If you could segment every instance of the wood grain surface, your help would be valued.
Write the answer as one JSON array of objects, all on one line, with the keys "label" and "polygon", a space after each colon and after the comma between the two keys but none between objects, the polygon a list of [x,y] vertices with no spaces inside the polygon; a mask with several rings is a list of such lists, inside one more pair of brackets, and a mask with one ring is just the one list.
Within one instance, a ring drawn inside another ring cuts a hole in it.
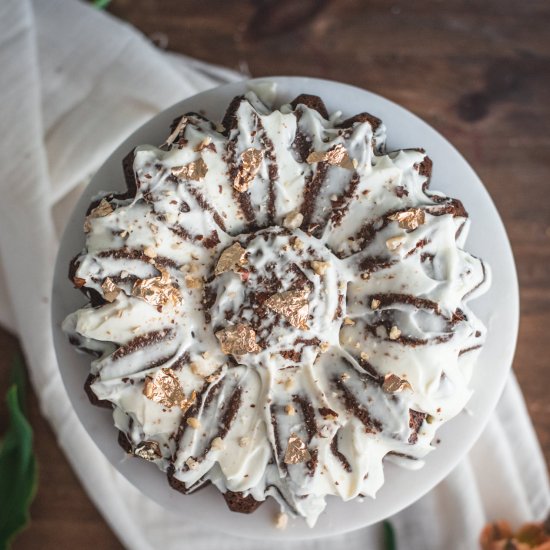
[{"label": "wood grain surface", "polygon": [[[550,409],[549,390],[550,320],[550,46],[550,3],[546,0],[462,0],[399,2],[348,0],[268,0],[249,2],[218,0],[112,0],[108,11],[131,23],[164,48],[255,75],[307,75],[338,80],[364,87],[399,103],[425,119],[454,144],[474,167],[490,192],[504,220],[514,250],[521,289],[521,325],[514,368],[521,385],[548,463],[550,456]],[[94,548],[109,549],[122,547],[85,494],[56,444],[54,434],[40,415],[35,397],[29,392],[31,419],[40,469],[40,486],[32,510],[32,524],[15,542],[15,549]],[[10,358],[18,347],[16,339],[0,331],[0,395],[5,393]],[[6,410],[1,404],[0,431],[6,426]]]}]

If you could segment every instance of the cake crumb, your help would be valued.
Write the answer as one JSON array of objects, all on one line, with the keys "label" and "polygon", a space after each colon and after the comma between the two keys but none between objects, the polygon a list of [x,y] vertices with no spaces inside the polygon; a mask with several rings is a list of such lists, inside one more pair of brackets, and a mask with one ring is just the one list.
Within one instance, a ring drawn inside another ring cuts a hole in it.
[{"label": "cake crumb", "polygon": [[275,517],[275,527],[278,529],[283,530],[287,528],[288,522],[288,515],[282,512],[279,512]]}]

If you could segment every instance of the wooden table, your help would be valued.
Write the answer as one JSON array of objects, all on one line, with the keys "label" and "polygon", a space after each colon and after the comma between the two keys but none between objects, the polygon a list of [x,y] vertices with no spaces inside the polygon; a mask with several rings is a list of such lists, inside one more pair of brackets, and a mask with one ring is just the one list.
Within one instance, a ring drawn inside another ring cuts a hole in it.
[{"label": "wooden table", "polygon": [[[476,170],[491,193],[507,227],[516,258],[521,289],[521,325],[514,368],[523,389],[547,462],[550,458],[550,402],[548,398],[550,341],[550,131],[550,3],[546,0],[462,0],[399,2],[348,0],[288,0],[245,2],[221,0],[113,0],[108,10],[131,23],[168,49],[256,75],[309,75],[343,81],[367,88],[399,103],[426,120],[457,146]],[[19,537],[14,548],[47,550],[62,547],[111,549],[121,547],[80,486],[58,447],[49,426],[40,416],[35,397],[30,394],[30,418],[36,434],[36,450],[40,466],[40,487],[32,509],[32,526]],[[0,333],[0,388],[2,395],[7,386],[6,368],[18,341],[5,333]],[[0,431],[6,426],[5,408],[1,408]]]}]

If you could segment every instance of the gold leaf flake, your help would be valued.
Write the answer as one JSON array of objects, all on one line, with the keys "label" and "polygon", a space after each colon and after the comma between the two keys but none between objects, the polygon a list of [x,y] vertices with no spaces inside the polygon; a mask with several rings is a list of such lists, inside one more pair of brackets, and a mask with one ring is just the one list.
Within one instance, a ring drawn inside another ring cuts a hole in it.
[{"label": "gold leaf flake", "polygon": [[224,250],[218,260],[215,270],[215,275],[217,276],[228,271],[233,271],[237,272],[238,268],[246,263],[245,256],[246,250],[237,242]]},{"label": "gold leaf flake", "polygon": [[259,353],[261,349],[256,342],[256,333],[248,324],[240,323],[218,331],[215,334],[219,341],[221,346],[222,352],[226,354],[239,355],[243,355],[249,353]]},{"label": "gold leaf flake", "polygon": [[190,180],[200,181],[204,179],[208,171],[208,167],[202,158],[199,158],[198,160],[191,162],[186,165],[172,167],[171,171],[173,175],[179,178]]},{"label": "gold leaf flake", "polygon": [[389,338],[392,340],[397,340],[401,335],[401,330],[397,327],[396,326],[392,326],[392,327],[389,334]]},{"label": "gold leaf flake", "polygon": [[112,278],[106,277],[101,286],[105,300],[109,302],[113,302],[119,294],[121,290],[111,279]]},{"label": "gold leaf flake", "polygon": [[233,183],[234,188],[241,193],[247,191],[250,184],[259,170],[263,159],[263,151],[255,148],[247,148],[241,155],[241,164],[239,168],[239,171]]},{"label": "gold leaf flake", "polygon": [[310,292],[308,288],[298,290],[288,291],[275,294],[269,297],[263,304],[284,317],[294,327],[305,330],[308,329],[307,322],[309,311],[309,301],[308,299]]},{"label": "gold leaf flake", "polygon": [[296,464],[300,463],[305,462],[311,459],[310,453],[305,443],[300,439],[296,433],[291,433],[288,442],[284,458],[284,462],[287,464]]},{"label": "gold leaf flake", "polygon": [[161,276],[148,279],[139,279],[135,281],[132,290],[132,295],[142,299],[152,305],[157,306],[163,306],[170,302],[176,305],[180,302],[181,298],[179,290],[171,283],[169,273],[165,270],[157,266],[157,269],[161,272]]},{"label": "gold leaf flake", "polygon": [[309,164],[321,162],[327,162],[328,164],[351,170],[355,169],[355,163],[350,158],[344,146],[340,144],[327,151],[319,152],[313,152],[309,154],[306,160]]},{"label": "gold leaf flake", "polygon": [[102,199],[97,207],[95,207],[85,219],[84,224],[84,230],[87,234],[91,229],[91,220],[97,218],[104,217],[112,213],[114,210],[110,203],[106,199]]},{"label": "gold leaf flake", "polygon": [[154,461],[162,457],[162,455],[158,441],[149,440],[140,442],[134,449],[134,455],[149,461]]},{"label": "gold leaf flake", "polygon": [[425,224],[425,213],[422,209],[414,208],[409,210],[401,212],[398,212],[388,217],[393,221],[397,221],[400,227],[404,229],[410,230],[414,230],[420,225]]},{"label": "gold leaf flake", "polygon": [[402,379],[398,376],[394,374],[385,374],[384,381],[382,387],[383,391],[387,393],[397,393],[407,389],[413,390],[410,384],[407,380]]},{"label": "gold leaf flake", "polygon": [[152,376],[146,376],[142,394],[147,398],[168,408],[176,406],[180,407],[183,412],[187,411],[196,399],[196,391],[192,392],[189,398],[186,398],[178,378],[170,368],[162,368]]}]

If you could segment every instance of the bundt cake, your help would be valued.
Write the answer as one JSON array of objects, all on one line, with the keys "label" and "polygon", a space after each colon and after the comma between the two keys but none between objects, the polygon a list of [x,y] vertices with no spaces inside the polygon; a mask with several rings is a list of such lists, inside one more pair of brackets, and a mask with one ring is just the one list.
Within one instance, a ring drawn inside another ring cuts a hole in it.
[{"label": "bundt cake", "polygon": [[139,146],[124,159],[127,192],[101,194],[90,206],[84,224],[86,247],[70,264],[70,281],[86,295],[89,304],[68,316],[63,326],[74,346],[95,355],[84,387],[93,404],[112,408],[120,444],[128,453],[152,462],[166,473],[171,487],[187,495],[211,482],[223,493],[230,510],[250,513],[271,495],[292,515],[303,516],[312,526],[324,508],[327,494],[348,500],[358,496],[374,496],[384,481],[383,462],[387,458],[405,466],[419,466],[432,445],[437,428],[464,408],[470,396],[469,382],[486,330],[464,302],[488,286],[489,272],[483,261],[462,250],[470,224],[461,202],[429,189],[432,164],[423,149],[385,151],[385,125],[367,112],[345,119],[338,113],[329,115],[320,97],[305,95],[277,108],[269,108],[252,92],[233,99],[220,125],[195,112],[175,120],[162,146]]}]

